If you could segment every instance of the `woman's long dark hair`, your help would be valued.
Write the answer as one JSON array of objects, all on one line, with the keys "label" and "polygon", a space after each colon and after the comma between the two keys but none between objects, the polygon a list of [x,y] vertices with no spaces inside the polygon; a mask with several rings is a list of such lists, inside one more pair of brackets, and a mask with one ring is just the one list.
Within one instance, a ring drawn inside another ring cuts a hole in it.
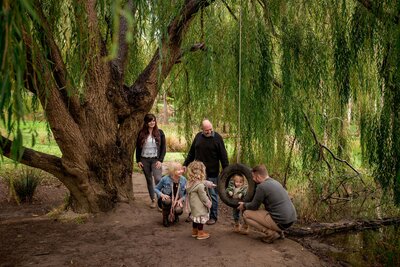
[{"label": "woman's long dark hair", "polygon": [[148,123],[154,120],[155,121],[155,125],[153,129],[152,134],[153,138],[155,139],[157,144],[160,145],[160,132],[157,125],[157,121],[155,115],[153,114],[146,114],[144,118],[144,123],[142,128],[139,133],[138,138],[138,142],[140,146],[140,148],[142,148],[144,144],[146,139],[150,133],[149,132],[148,128]]}]

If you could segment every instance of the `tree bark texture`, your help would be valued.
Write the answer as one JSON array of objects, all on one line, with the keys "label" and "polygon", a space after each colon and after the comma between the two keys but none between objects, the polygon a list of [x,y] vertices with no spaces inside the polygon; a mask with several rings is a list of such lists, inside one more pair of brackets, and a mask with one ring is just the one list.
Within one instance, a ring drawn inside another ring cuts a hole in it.
[{"label": "tree bark texture", "polygon": [[[25,31],[23,35],[28,59],[32,65],[41,67],[40,71],[44,78],[42,82],[32,80],[33,73],[27,73],[29,90],[37,95],[42,105],[53,134],[62,154],[61,158],[25,148],[20,161],[24,164],[44,170],[54,175],[67,187],[71,195],[71,206],[75,212],[102,212],[111,210],[118,201],[128,202],[133,199],[132,181],[133,159],[136,137],[142,125],[144,115],[149,112],[158,93],[158,89],[173,67],[182,55],[181,42],[187,28],[197,12],[212,2],[203,0],[186,0],[178,16],[168,25],[168,34],[163,37],[161,46],[155,52],[151,60],[135,82],[130,86],[123,84],[128,44],[123,42],[119,47],[118,56],[115,60],[106,62],[104,58],[107,54],[105,43],[100,34],[96,9],[96,0],[78,1],[87,14],[86,23],[82,30],[88,37],[89,42],[88,55],[88,74],[84,84],[85,92],[80,99],[67,80],[68,74],[59,49],[52,35],[51,25],[47,21],[39,0],[35,6],[41,22],[40,27],[45,34],[44,43],[50,49],[50,53],[37,53],[41,49],[32,40],[32,36]],[[11,157],[12,141],[0,135],[0,141],[4,155]],[[126,28],[125,20],[121,20],[121,26],[118,35],[120,40],[125,40]],[[54,62],[51,67],[43,62]]]}]

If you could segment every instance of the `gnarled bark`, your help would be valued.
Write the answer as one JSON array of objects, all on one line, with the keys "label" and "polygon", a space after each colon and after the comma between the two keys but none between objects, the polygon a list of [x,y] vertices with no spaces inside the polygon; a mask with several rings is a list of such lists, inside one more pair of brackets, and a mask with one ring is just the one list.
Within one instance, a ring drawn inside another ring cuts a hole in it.
[{"label": "gnarled bark", "polygon": [[[75,2],[86,14],[86,20],[80,17],[76,20],[88,25],[82,25],[81,33],[88,41],[87,68],[88,73],[84,82],[85,91],[82,96],[78,96],[68,79],[69,75],[61,56],[60,50],[53,38],[52,30],[41,7],[41,1],[36,1],[37,12],[40,22],[39,28],[45,33],[44,44],[50,51],[49,55],[41,51],[40,43],[32,41],[33,36],[23,30],[23,37],[26,45],[27,57],[32,66],[40,66],[41,80],[36,79],[33,68],[28,68],[25,75],[27,87],[39,98],[56,141],[63,156],[58,157],[24,148],[21,159],[22,163],[48,172],[54,175],[67,187],[71,194],[71,207],[78,212],[98,212],[111,210],[117,201],[129,201],[133,199],[132,180],[133,158],[136,137],[143,121],[143,117],[151,108],[158,93],[158,89],[173,67],[182,56],[181,43],[187,28],[197,12],[214,1],[200,0],[186,0],[182,7],[181,11],[168,27],[168,34],[163,37],[161,44],[147,66],[131,86],[123,85],[127,52],[130,46],[124,41],[127,27],[125,20],[121,18],[121,28],[118,34],[120,42],[118,57],[113,61],[107,62],[103,59],[107,54],[105,43],[100,34],[95,0]],[[1,152],[7,157],[11,157],[12,140],[0,137]],[[195,50],[205,47],[202,45]]]}]

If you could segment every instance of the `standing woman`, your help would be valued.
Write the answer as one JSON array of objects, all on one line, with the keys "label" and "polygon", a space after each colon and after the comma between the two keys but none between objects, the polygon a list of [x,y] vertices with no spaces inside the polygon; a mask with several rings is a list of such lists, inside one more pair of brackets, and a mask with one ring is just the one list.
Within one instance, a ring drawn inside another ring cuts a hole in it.
[{"label": "standing woman", "polygon": [[162,173],[162,163],[164,159],[166,152],[165,136],[162,130],[157,127],[156,117],[152,114],[146,114],[144,118],[144,122],[143,127],[139,133],[136,145],[136,160],[139,167],[143,170],[146,180],[149,193],[151,200],[150,208],[156,208],[155,195],[153,181],[154,176],[154,183],[156,186],[161,179]]}]

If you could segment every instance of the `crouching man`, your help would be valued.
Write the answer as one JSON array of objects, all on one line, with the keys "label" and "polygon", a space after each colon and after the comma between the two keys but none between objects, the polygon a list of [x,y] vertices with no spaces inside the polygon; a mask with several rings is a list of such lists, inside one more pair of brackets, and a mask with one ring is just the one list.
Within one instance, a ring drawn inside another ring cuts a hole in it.
[{"label": "crouching man", "polygon": [[[297,216],[295,208],[290,199],[287,192],[280,183],[269,176],[265,165],[257,165],[252,170],[252,179],[258,184],[256,190],[255,195],[252,201],[247,203],[239,202],[238,209],[244,211],[243,218],[247,224],[264,233],[265,235],[262,239],[263,242],[268,243],[272,243],[279,238],[284,238],[283,231],[291,226],[296,220]],[[259,210],[260,204],[264,204],[265,210]]]}]

